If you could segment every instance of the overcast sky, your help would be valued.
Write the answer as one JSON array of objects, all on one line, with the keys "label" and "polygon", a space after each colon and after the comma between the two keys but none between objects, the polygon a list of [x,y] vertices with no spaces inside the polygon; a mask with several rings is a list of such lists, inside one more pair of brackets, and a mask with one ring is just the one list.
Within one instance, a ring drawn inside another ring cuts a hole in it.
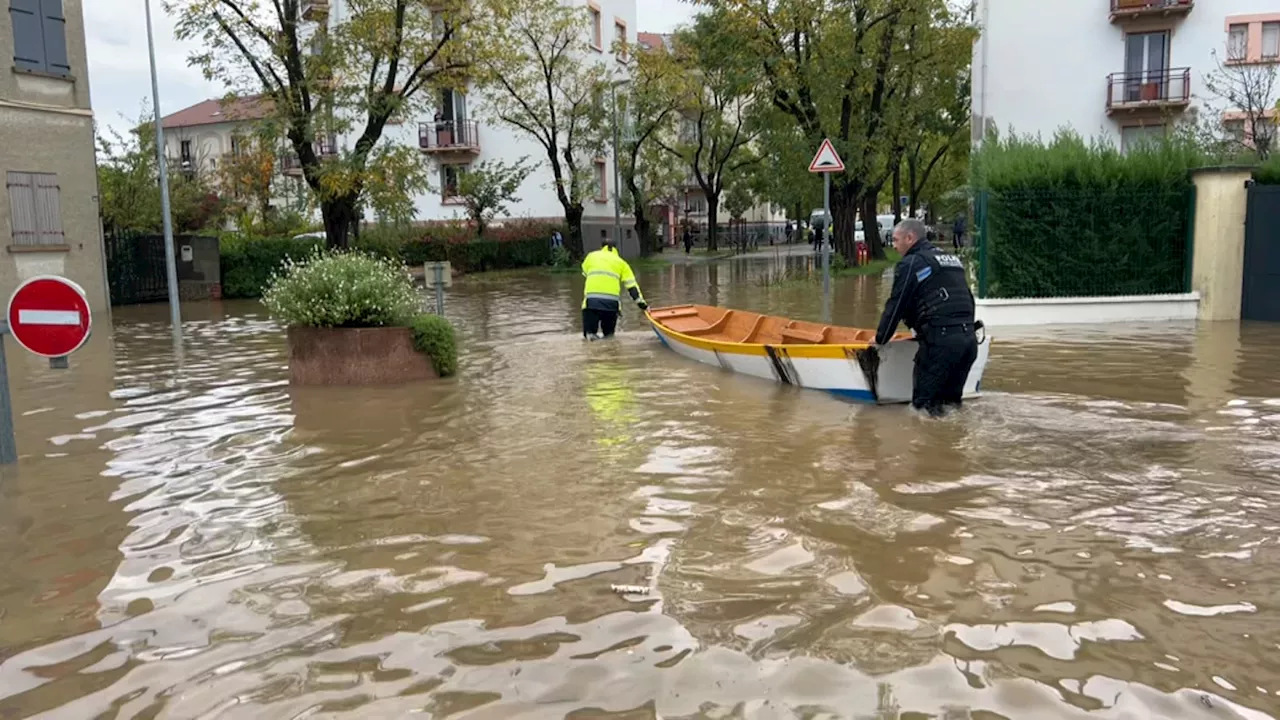
[{"label": "overcast sky", "polygon": [[[140,0],[90,0],[83,3],[86,26],[93,107],[99,123],[120,129],[131,126],[141,112],[142,102],[151,96],[145,17]],[[174,23],[162,11],[159,0],[152,1],[162,114],[168,114],[219,94],[223,90],[204,80],[200,73],[186,64],[192,47],[179,42],[173,38]],[[638,0],[638,31],[667,32],[692,17],[692,8],[680,0]]]}]

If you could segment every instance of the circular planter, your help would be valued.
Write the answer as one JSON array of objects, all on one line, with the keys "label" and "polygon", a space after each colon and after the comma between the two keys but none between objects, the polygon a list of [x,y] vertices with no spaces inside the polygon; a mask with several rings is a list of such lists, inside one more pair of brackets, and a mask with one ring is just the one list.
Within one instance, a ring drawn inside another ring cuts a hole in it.
[{"label": "circular planter", "polygon": [[293,327],[288,330],[290,383],[299,386],[382,385],[438,378],[430,358],[414,348],[412,329],[405,327],[360,328],[331,328]]}]

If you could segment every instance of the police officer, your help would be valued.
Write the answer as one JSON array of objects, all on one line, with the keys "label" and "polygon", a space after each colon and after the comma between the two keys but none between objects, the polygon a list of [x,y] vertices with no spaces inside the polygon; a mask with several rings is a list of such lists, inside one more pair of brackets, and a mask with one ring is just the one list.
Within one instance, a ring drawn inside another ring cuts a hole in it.
[{"label": "police officer", "polygon": [[622,288],[626,288],[631,297],[642,311],[649,307],[643,298],[631,267],[618,253],[616,242],[613,238],[604,237],[601,248],[588,254],[582,264],[582,272],[585,278],[584,297],[582,312],[584,338],[597,339],[610,337],[614,334],[620,312],[620,299]]},{"label": "police officer", "polygon": [[956,255],[942,253],[927,240],[927,227],[919,220],[907,219],[900,222],[893,231],[893,246],[902,256],[895,269],[893,287],[877,330],[876,343],[881,346],[891,339],[900,321],[915,331],[919,346],[915,359],[912,405],[934,416],[941,415],[947,406],[960,406],[965,382],[978,353],[978,344],[975,332],[975,303],[967,282],[963,265]]}]

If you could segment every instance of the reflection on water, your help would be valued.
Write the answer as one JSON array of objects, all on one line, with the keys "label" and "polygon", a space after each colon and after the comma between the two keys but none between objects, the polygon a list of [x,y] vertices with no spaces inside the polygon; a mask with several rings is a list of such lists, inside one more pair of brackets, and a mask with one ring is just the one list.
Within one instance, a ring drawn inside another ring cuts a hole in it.
[{"label": "reflection on water", "polygon": [[[577,278],[515,275],[460,280],[447,299],[464,347],[458,379],[399,388],[293,389],[287,385],[283,336],[252,302],[187,307],[185,362],[173,362],[162,307],[116,309],[114,338],[96,337],[67,372],[54,372],[10,350],[23,460],[0,484],[0,717],[375,717],[564,718],[1280,718],[1280,611],[1276,605],[1280,440],[1280,328],[1190,325],[1008,332],[997,337],[983,399],[943,422],[924,421],[900,408],[868,408],[691,364],[662,349],[630,308],[617,341],[583,344],[577,331]],[[811,318],[820,306],[812,287],[763,288],[756,281],[769,263],[676,266],[641,277],[652,302],[708,302]],[[835,321],[873,325],[886,289],[879,278],[851,278],[835,284]],[[647,594],[618,594],[611,585],[641,585]]]}]

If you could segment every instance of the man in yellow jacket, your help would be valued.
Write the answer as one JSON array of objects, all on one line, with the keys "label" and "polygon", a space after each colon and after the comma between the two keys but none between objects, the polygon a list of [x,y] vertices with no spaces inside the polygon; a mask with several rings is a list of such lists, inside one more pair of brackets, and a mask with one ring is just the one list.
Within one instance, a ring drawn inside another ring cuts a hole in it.
[{"label": "man in yellow jacket", "polygon": [[641,293],[631,267],[618,253],[616,243],[613,239],[605,238],[601,248],[588,254],[582,264],[582,273],[585,278],[584,299],[582,307],[583,329],[584,338],[591,339],[609,338],[614,334],[620,311],[621,290],[625,288],[641,310],[646,310],[648,306]]}]

